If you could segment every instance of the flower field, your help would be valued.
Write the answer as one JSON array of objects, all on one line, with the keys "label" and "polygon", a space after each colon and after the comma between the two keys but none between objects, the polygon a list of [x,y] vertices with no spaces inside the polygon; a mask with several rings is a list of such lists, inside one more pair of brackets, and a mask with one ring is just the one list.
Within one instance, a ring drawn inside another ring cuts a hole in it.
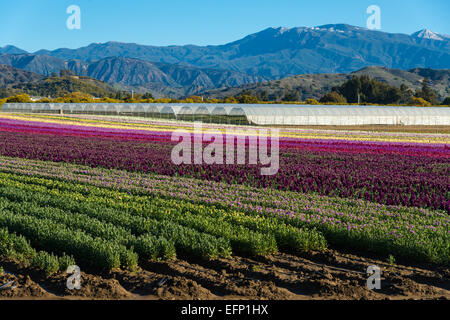
[{"label": "flower field", "polygon": [[[105,118],[11,115],[1,114],[0,122],[0,255],[16,259],[52,274],[74,263],[97,270],[134,269],[144,261],[171,260],[177,257],[205,260],[235,256],[268,256],[277,252],[297,253],[338,248],[367,251],[385,257],[391,254],[408,260],[450,265],[450,152],[448,135],[392,134],[353,132],[337,132],[285,129],[280,132],[280,170],[273,176],[260,176],[260,165],[176,165],[170,160],[171,151],[176,143],[171,141],[171,132],[176,129],[193,130],[188,124],[169,122],[120,121]],[[207,129],[220,131],[225,128],[217,125]]]}]

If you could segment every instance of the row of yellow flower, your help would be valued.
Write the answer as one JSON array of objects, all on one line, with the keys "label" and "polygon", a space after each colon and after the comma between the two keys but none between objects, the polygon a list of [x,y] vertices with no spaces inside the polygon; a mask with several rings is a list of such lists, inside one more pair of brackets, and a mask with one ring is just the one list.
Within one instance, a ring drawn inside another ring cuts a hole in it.
[{"label": "row of yellow flower", "polygon": [[[191,123],[179,123],[168,121],[145,121],[133,122],[132,119],[124,119],[104,118],[97,116],[83,117],[30,114],[9,114],[5,113],[0,115],[0,118],[15,120],[30,121],[35,121],[46,123],[68,125],[74,125],[88,127],[96,127],[127,130],[158,131],[162,131],[171,132],[175,130],[182,130],[188,132],[193,132],[195,126]],[[322,139],[387,142],[430,143],[450,144],[450,135],[446,134],[395,133],[380,132],[376,133],[356,131],[326,130],[300,129],[280,129],[279,133],[280,137],[290,138],[313,139]],[[231,130],[235,134],[239,134],[248,135],[247,130],[256,129],[252,134],[264,134],[261,128],[246,126],[222,125],[203,124],[203,131],[212,134],[224,133],[227,130]]]}]

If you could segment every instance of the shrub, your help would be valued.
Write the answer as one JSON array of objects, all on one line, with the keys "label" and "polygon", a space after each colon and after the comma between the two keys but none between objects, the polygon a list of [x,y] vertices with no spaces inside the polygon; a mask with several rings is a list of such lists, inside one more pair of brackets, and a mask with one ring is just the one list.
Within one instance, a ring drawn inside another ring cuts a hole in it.
[{"label": "shrub", "polygon": [[7,98],[6,102],[9,103],[26,103],[31,102],[31,99],[29,95],[27,94],[21,94]]},{"label": "shrub", "polygon": [[224,99],[224,103],[232,103],[234,104],[239,102],[233,97],[227,97]]},{"label": "shrub", "polygon": [[39,251],[31,260],[31,267],[34,267],[43,270],[46,274],[48,276],[57,272],[60,268],[58,257],[52,254],[43,251]]},{"label": "shrub", "polygon": [[59,262],[60,270],[63,271],[67,270],[68,267],[74,265],[76,265],[76,263],[73,257],[72,256],[68,256],[65,254],[64,254],[59,258]]},{"label": "shrub", "polygon": [[37,101],[35,102],[40,103],[49,103],[52,101],[48,98],[43,98]]},{"label": "shrub", "polygon": [[69,265],[76,265],[75,261],[73,257],[64,254],[60,257],[43,251],[36,252],[35,248],[32,248],[29,241],[21,235],[17,235],[9,232],[7,228],[0,228],[0,254],[5,257],[15,259],[25,264],[44,271],[48,275],[61,271],[66,270]]},{"label": "shrub", "polygon": [[415,106],[424,106],[426,107],[431,106],[431,103],[422,98],[412,97],[410,103]]},{"label": "shrub", "polygon": [[333,91],[323,96],[320,100],[321,103],[347,103],[347,99],[342,95],[339,93],[335,91]]},{"label": "shrub", "polygon": [[306,104],[311,105],[317,105],[320,103],[315,99],[307,99],[305,102]]},{"label": "shrub", "polygon": [[170,260],[176,258],[176,252],[175,248],[174,243],[169,241],[162,237],[158,238],[154,236],[148,234],[144,234],[133,241],[134,248],[139,255],[141,259],[156,260]]},{"label": "shrub", "polygon": [[237,98],[238,102],[242,104],[256,104],[258,103],[258,99],[256,97],[249,95],[243,94]]}]

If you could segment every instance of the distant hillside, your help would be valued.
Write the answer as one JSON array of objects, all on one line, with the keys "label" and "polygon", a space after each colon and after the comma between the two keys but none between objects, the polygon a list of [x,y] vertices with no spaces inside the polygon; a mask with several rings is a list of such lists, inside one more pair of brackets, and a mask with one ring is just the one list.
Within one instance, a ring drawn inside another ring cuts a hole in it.
[{"label": "distant hillside", "polygon": [[195,94],[206,89],[217,88],[256,82],[264,80],[261,77],[251,76],[234,71],[207,69],[203,69],[179,65],[174,65],[163,63],[153,63],[137,59],[133,59],[120,57],[110,57],[94,62],[74,65],[69,61],[68,68],[81,75],[85,75],[97,79],[113,84],[118,84],[130,88],[134,87],[138,91],[150,91],[157,96],[172,95],[177,96],[190,95]]},{"label": "distant hillside", "polygon": [[8,46],[0,47],[0,54],[24,54],[28,53],[26,51],[11,45],[6,45]]},{"label": "distant hillside", "polygon": [[44,78],[43,76],[38,74],[22,70],[6,65],[0,64],[0,88],[9,86],[7,85],[22,83],[27,82],[31,82],[40,80]]},{"label": "distant hillside", "polygon": [[59,73],[61,69],[66,69],[66,65],[64,61],[58,58],[47,56],[27,54],[2,54],[0,57],[0,64],[4,64],[9,65],[13,67],[27,71],[37,73],[45,76],[49,76],[53,73]]},{"label": "distant hillside", "polygon": [[63,76],[65,77],[49,77],[38,81],[16,84],[8,87],[14,92],[26,93],[30,95],[55,98],[56,97],[60,97],[66,94],[74,92],[80,92],[87,93],[95,97],[108,97],[115,94],[117,92],[113,87],[106,83],[98,80],[85,77]]},{"label": "distant hillside", "polygon": [[152,63],[155,65],[162,71],[167,74],[179,85],[183,87],[184,95],[189,95],[196,94],[209,88],[220,88],[260,82],[266,80],[262,77],[249,75],[241,72],[227,70],[199,68],[175,64],[159,63]]},{"label": "distant hillside", "polygon": [[238,95],[244,90],[258,97],[265,96],[270,100],[278,100],[285,96],[294,94],[300,99],[305,100],[309,98],[318,99],[328,92],[334,87],[340,85],[353,76],[351,75],[366,75],[391,85],[399,87],[403,84],[415,91],[421,87],[421,83],[425,76],[430,78],[432,89],[437,92],[441,101],[450,95],[450,70],[414,69],[408,71],[397,69],[389,69],[381,67],[368,67],[349,74],[313,74],[299,75],[278,80],[259,83],[217,90],[208,90],[201,93],[203,95],[210,98],[223,98]]},{"label": "distant hillside", "polygon": [[86,62],[79,60],[64,61],[58,58],[42,55],[21,54],[17,55],[4,54],[0,56],[0,62],[14,67],[48,76],[61,70],[68,69],[81,76],[86,76],[107,82],[120,88],[142,92],[150,91],[156,96],[169,96],[176,97],[195,94],[203,90],[226,87],[258,82],[266,79],[256,76],[251,76],[235,71],[211,69],[203,69],[187,66],[162,63],[154,63],[147,61],[122,57],[110,57],[92,62]]},{"label": "distant hillside", "polygon": [[373,65],[406,70],[417,68],[450,69],[450,38],[427,30],[422,30],[411,35],[384,32],[343,24],[334,24],[315,27],[284,28],[280,27],[266,29],[233,42],[221,45],[197,46],[193,45],[160,47],[130,43],[109,42],[105,43],[94,43],[82,48],[72,49],[41,50],[35,53],[56,57],[67,61],[75,59],[88,62],[95,61],[110,57],[126,57],[148,61],[191,66],[198,68],[207,68],[236,71],[265,78],[269,80],[274,80],[299,74],[328,73],[349,73]]}]

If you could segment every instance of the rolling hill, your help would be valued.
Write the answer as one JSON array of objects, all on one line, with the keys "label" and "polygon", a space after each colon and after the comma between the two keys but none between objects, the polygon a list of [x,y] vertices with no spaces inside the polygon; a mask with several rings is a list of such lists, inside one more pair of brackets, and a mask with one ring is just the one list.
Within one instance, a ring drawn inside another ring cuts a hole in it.
[{"label": "rolling hill", "polygon": [[8,65],[4,65],[0,64],[0,87],[5,87],[16,84],[21,83],[32,82],[40,80],[44,78],[44,76],[34,73],[22,70],[12,67]]},{"label": "rolling hill", "polygon": [[66,94],[74,92],[81,92],[89,94],[95,97],[108,97],[116,93],[116,90],[108,84],[98,80],[87,77],[69,76],[63,77],[49,77],[39,81],[18,84],[10,87],[13,89],[30,94],[31,95],[47,97],[49,96],[53,98],[63,96]]},{"label": "rolling hill", "polygon": [[80,92],[87,93],[95,97],[107,97],[115,94],[117,91],[114,87],[105,82],[87,77],[79,76],[45,77],[42,75],[22,70],[6,65],[0,65],[0,96],[5,97],[21,93],[26,93],[33,96],[50,97],[59,97],[72,92]]},{"label": "rolling hill", "polygon": [[142,60],[123,57],[111,57],[92,62],[86,62],[79,60],[65,61],[61,59],[43,55],[21,54],[17,55],[3,54],[0,58],[0,64],[5,64],[28,71],[48,76],[61,70],[68,69],[80,76],[86,76],[109,83],[117,88],[142,92],[150,91],[156,96],[172,96],[176,97],[195,94],[206,89],[220,88],[264,81],[263,77],[252,76],[235,71],[211,69],[204,69],[187,66],[166,64],[167,63],[154,63]]},{"label": "rolling hill", "polygon": [[349,74],[313,74],[299,75],[278,80],[264,82],[217,90],[209,90],[202,92],[202,95],[212,98],[223,98],[240,94],[244,89],[253,95],[260,96],[265,91],[269,99],[278,99],[287,94],[297,94],[301,99],[305,100],[309,98],[318,99],[331,90],[335,86],[339,86],[354,75],[366,75],[391,85],[399,87],[403,84],[414,91],[420,88],[424,77],[428,77],[431,81],[431,88],[436,91],[441,101],[450,95],[450,70],[438,70],[417,68],[407,71],[399,69],[390,69],[382,67],[368,67]]},{"label": "rolling hill", "polygon": [[48,56],[28,54],[2,54],[0,57],[0,64],[4,64],[12,66],[12,67],[39,74],[46,76],[48,76],[54,73],[58,73],[62,69],[66,69],[66,65],[64,61],[58,58]]}]

